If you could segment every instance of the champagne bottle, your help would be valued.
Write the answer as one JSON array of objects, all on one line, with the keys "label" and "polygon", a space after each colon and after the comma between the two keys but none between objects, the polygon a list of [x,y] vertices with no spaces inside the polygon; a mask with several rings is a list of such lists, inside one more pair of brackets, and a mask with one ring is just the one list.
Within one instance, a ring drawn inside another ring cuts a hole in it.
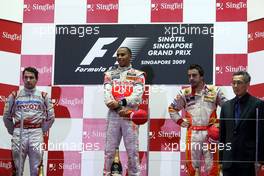
[{"label": "champagne bottle", "polygon": [[114,176],[122,176],[122,166],[119,155],[119,148],[116,148],[115,153],[114,160],[111,166],[111,175]]},{"label": "champagne bottle", "polygon": [[38,175],[36,176],[44,176],[44,172],[43,161],[43,153],[42,155],[42,159],[39,164],[38,167]]},{"label": "champagne bottle", "polygon": [[44,170],[43,165],[40,165],[39,167],[38,176],[44,176]]}]

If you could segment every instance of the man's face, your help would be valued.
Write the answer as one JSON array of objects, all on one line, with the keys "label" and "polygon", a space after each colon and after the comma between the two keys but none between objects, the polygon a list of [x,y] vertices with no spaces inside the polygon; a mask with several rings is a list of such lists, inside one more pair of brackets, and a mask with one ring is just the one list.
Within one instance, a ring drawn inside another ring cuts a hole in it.
[{"label": "man's face", "polygon": [[32,89],[35,88],[37,81],[36,77],[35,77],[34,73],[26,71],[25,72],[23,76],[24,86],[24,87],[28,89]]},{"label": "man's face", "polygon": [[242,75],[236,75],[234,76],[233,76],[231,85],[232,85],[233,90],[236,96],[240,96],[239,97],[244,95],[244,93],[245,95],[247,91],[249,86],[249,83],[245,83],[245,82]]},{"label": "man's face", "polygon": [[127,67],[131,64],[130,63],[131,56],[126,48],[119,48],[117,51],[117,60],[119,64],[120,67]]},{"label": "man's face", "polygon": [[203,82],[203,77],[201,76],[200,75],[197,69],[191,69],[189,70],[188,71],[188,75],[189,83],[190,83],[192,87],[196,88],[199,84]]}]

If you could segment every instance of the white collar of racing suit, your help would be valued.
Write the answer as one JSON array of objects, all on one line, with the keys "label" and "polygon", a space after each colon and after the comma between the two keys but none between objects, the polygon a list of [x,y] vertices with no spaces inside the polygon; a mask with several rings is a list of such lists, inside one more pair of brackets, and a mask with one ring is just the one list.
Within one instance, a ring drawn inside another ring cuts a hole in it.
[{"label": "white collar of racing suit", "polygon": [[32,89],[29,89],[24,87],[24,91],[28,93],[34,93],[36,91],[36,87]]},{"label": "white collar of racing suit", "polygon": [[122,71],[128,70],[132,68],[132,67],[131,63],[128,67],[120,67],[118,64],[118,69]]}]

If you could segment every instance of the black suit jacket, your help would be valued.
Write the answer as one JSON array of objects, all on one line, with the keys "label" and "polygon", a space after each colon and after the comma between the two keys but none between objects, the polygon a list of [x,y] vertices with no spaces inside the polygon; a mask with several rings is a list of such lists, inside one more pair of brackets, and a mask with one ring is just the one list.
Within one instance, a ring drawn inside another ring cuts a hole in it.
[{"label": "black suit jacket", "polygon": [[241,99],[241,114],[239,122],[236,125],[234,117],[234,108],[236,97],[224,103],[221,110],[220,121],[220,145],[224,144],[226,146],[229,144],[230,147],[225,147],[225,149],[219,149],[220,155],[220,163],[222,163],[223,169],[231,168],[233,162],[239,163],[239,167],[251,167],[255,163],[256,157],[256,108],[258,108],[258,117],[259,121],[258,126],[259,126],[258,131],[258,144],[258,159],[256,160],[263,162],[264,160],[264,121],[263,112],[264,106],[262,101],[247,93]]}]

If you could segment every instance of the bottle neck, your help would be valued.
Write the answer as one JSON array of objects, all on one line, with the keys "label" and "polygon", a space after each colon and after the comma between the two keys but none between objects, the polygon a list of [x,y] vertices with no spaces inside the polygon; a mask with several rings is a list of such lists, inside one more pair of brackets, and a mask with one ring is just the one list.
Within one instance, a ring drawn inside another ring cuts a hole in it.
[{"label": "bottle neck", "polygon": [[120,150],[116,149],[114,158],[114,162],[120,162],[119,151]]}]

